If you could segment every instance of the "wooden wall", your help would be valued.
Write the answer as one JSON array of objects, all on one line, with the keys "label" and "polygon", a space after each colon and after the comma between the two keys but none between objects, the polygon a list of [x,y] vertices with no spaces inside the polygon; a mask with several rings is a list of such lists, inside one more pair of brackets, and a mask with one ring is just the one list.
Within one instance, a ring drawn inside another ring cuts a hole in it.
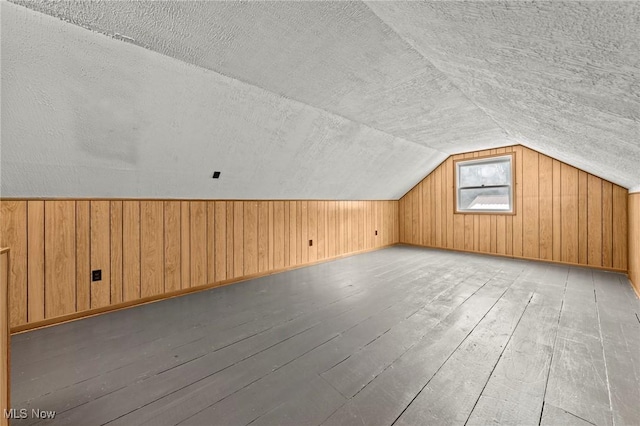
[{"label": "wooden wall", "polygon": [[640,193],[629,194],[629,211],[628,215],[629,219],[629,277],[639,297],[640,297]]},{"label": "wooden wall", "polygon": [[[402,198],[399,203],[400,241],[404,243],[473,252],[490,253],[522,258],[536,259],[607,268],[627,272],[627,190],[621,187],[522,146],[503,148],[451,156]],[[486,214],[454,214],[454,160],[502,153],[515,152],[515,195],[516,211],[514,215]]]},{"label": "wooden wall", "polygon": [[9,362],[10,353],[9,348],[10,341],[9,332],[9,315],[8,292],[8,281],[9,277],[8,264],[9,250],[0,248],[0,426],[4,426],[8,425],[8,420],[4,415],[10,407],[9,374],[10,373]]},{"label": "wooden wall", "polygon": [[[397,201],[169,201],[147,200],[1,200],[0,205],[0,244],[11,248],[11,327],[17,327],[86,311],[97,310],[183,291],[196,287],[218,284],[396,243],[399,239]],[[102,280],[91,283],[91,270],[102,269]]]}]

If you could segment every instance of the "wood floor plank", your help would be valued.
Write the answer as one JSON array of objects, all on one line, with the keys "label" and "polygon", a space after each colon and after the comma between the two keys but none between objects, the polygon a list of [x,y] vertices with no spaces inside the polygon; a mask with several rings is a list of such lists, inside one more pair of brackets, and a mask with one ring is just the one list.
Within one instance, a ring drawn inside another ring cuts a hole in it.
[{"label": "wood floor plank", "polygon": [[498,302],[513,282],[506,280],[495,280],[469,299],[433,329],[429,339],[425,339],[414,346],[393,364],[379,375],[347,403],[334,413],[325,423],[330,425],[359,423],[370,424],[392,424],[402,413],[428,381],[466,338],[478,323]]},{"label": "wood floor plank", "polygon": [[494,422],[501,424],[538,425],[542,411],[545,389],[555,341],[566,281],[567,271],[565,267],[563,271],[549,271],[540,277],[540,283],[531,302],[490,378],[470,416],[466,423],[470,425],[481,425]]},{"label": "wood floor plank", "polygon": [[[555,424],[576,422],[630,424],[638,417],[638,371],[640,348],[637,317],[640,304],[624,275],[579,268],[414,247],[399,246],[282,273],[14,336],[12,340],[12,399],[17,406],[57,411],[56,423],[128,425],[143,424],[336,424],[449,423]],[[16,425],[36,424],[35,419],[26,419]],[[218,216],[226,222],[226,208]],[[233,210],[229,229],[234,231]],[[285,220],[283,239],[289,227]]]},{"label": "wood floor plank", "polygon": [[560,319],[558,334],[545,397],[545,402],[595,424],[602,425],[612,424],[612,416],[608,391],[607,376],[598,320],[592,275],[591,270],[572,268],[569,273],[563,307]]},{"label": "wood floor plank", "polygon": [[511,288],[480,321],[469,335],[426,384],[396,421],[396,425],[431,424],[439,423],[452,424],[462,424],[466,422],[505,348],[509,343],[514,330],[519,324],[534,295],[530,286],[524,286],[524,288]]}]

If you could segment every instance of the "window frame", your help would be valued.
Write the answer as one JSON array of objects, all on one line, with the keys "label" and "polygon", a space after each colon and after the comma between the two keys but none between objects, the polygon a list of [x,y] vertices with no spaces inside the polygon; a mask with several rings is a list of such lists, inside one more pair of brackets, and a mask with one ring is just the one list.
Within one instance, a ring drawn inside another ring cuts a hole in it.
[{"label": "window frame", "polygon": [[[516,194],[515,190],[516,180],[516,165],[515,156],[513,152],[494,154],[470,158],[461,158],[453,161],[453,179],[454,184],[453,187],[454,195],[453,200],[454,206],[454,214],[501,215],[507,215],[512,216],[516,215]],[[466,187],[460,188],[458,184],[459,178],[459,171],[460,163],[474,164],[489,163],[501,157],[508,158],[510,163],[511,171],[511,185],[495,185],[485,187],[490,188],[509,187],[509,191],[511,210],[460,210],[458,203],[459,193],[461,189],[470,188],[477,188],[475,187]]]}]

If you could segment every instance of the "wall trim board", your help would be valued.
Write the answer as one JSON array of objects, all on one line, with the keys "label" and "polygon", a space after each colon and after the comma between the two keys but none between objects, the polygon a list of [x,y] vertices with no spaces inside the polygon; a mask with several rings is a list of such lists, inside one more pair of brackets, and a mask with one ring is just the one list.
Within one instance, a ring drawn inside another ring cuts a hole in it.
[{"label": "wall trim board", "polygon": [[183,289],[126,302],[122,302],[117,304],[88,310],[53,318],[11,327],[10,331],[11,335],[15,335],[43,328],[50,327],[91,317],[107,313],[131,308],[181,296],[210,290],[254,279],[312,266],[349,257],[383,249],[398,245],[398,243],[394,243],[386,245],[339,255],[333,257],[315,261],[308,263],[262,272],[203,285]]},{"label": "wall trim board", "polygon": [[621,273],[628,276],[628,271],[625,269],[618,269],[606,267],[592,266],[582,264],[534,258],[519,256],[508,255],[504,254],[490,253],[478,251],[432,246],[428,246],[409,243],[402,243],[402,242],[395,245],[402,245],[412,247],[423,248],[463,253],[468,253],[491,257],[499,257],[538,262],[556,265],[568,266],[600,270],[608,272]]},{"label": "wall trim board", "polygon": [[[216,283],[223,283],[264,272],[273,272],[367,249],[377,248],[398,242],[397,201],[240,201],[80,200],[0,199],[0,245],[12,248],[10,302],[12,306],[10,324],[12,328],[72,316],[78,313],[138,302]],[[99,270],[102,278],[93,279],[93,271]]]},{"label": "wall trim board", "polygon": [[[628,193],[626,189],[521,145],[452,155],[399,200],[400,242],[414,245],[508,256],[518,258],[537,259],[625,272],[629,270],[630,259],[628,245]],[[510,153],[515,156],[513,173],[515,177],[515,215],[456,213],[449,205],[454,194],[454,161],[462,159],[473,159]]]}]

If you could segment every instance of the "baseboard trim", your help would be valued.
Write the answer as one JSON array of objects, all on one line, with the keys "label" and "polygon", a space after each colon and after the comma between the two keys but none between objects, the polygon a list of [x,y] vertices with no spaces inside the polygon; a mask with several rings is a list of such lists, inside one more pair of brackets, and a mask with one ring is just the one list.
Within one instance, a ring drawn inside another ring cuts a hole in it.
[{"label": "baseboard trim", "polygon": [[11,334],[14,335],[36,330],[103,314],[169,299],[193,293],[210,290],[214,288],[225,286],[253,279],[285,272],[311,266],[382,249],[397,245],[398,243],[393,243],[378,247],[362,250],[307,263],[250,275],[225,280],[213,283],[170,292],[98,308],[83,311],[16,326],[11,328]]},{"label": "baseboard trim", "polygon": [[457,249],[453,248],[441,247],[400,242],[398,245],[404,245],[408,246],[426,248],[457,252],[464,253],[469,253],[497,257],[501,257],[524,260],[569,266],[579,267],[591,269],[596,269],[611,272],[623,273],[628,276],[628,271],[622,269],[605,267],[588,265],[576,263],[558,261],[545,259],[533,258],[503,254],[482,252],[478,251]]}]

